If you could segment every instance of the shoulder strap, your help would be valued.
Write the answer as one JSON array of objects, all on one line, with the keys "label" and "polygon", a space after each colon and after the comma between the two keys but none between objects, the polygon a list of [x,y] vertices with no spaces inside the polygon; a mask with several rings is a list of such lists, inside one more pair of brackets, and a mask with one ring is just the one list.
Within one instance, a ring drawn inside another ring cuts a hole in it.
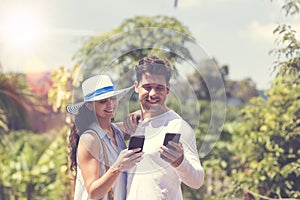
[{"label": "shoulder strap", "polygon": [[[104,143],[102,139],[100,138],[99,138],[103,149],[105,164],[106,171],[108,171],[110,167],[108,157],[106,148]],[[113,200],[114,198],[114,191],[113,193],[112,188],[110,188],[110,190],[108,192],[108,196],[109,200]]]},{"label": "shoulder strap", "polygon": [[106,172],[110,167],[108,159],[107,151],[104,143],[102,139],[100,139],[100,140],[103,150],[105,163]]}]

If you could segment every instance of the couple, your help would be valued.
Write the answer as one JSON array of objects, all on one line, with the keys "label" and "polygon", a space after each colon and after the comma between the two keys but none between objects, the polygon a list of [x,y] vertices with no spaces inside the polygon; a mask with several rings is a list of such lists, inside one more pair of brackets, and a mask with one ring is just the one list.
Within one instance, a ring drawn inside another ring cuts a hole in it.
[{"label": "couple", "polygon": [[[133,135],[144,135],[145,139],[143,151],[139,149],[128,150],[124,141],[124,136],[120,128],[112,122],[118,103],[118,99],[132,88],[128,88],[116,91],[109,77],[105,75],[94,76],[84,81],[82,87],[85,102],[67,106],[67,111],[75,115],[75,124],[71,131],[70,138],[71,153],[70,151],[71,168],[77,172],[74,199],[115,199],[119,200],[128,199],[147,199],[151,200],[158,199],[183,199],[181,189],[181,181],[193,188],[199,188],[204,182],[204,172],[200,162],[196,146],[195,134],[190,126],[177,114],[165,105],[166,98],[170,90],[170,81],[172,70],[169,62],[156,56],[147,56],[139,61],[135,69],[136,73],[135,90],[138,94],[141,106],[141,120]],[[179,143],[169,142],[167,146],[162,145],[166,132],[182,134]],[[128,120],[123,127],[132,127],[135,120]]]}]

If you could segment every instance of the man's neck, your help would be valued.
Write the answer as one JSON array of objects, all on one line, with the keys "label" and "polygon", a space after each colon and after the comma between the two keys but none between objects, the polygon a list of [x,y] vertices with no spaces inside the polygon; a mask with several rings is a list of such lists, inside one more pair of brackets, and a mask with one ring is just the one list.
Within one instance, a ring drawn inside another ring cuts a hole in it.
[{"label": "man's neck", "polygon": [[142,107],[141,109],[142,113],[142,118],[143,120],[149,118],[155,117],[167,112],[168,110],[169,112],[169,108],[166,106],[164,105],[158,108],[152,109],[146,109]]}]

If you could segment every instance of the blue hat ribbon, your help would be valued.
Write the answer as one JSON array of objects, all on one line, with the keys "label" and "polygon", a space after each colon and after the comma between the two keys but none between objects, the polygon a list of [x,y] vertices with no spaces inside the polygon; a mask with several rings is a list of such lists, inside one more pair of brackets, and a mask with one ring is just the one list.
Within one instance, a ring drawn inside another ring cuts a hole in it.
[{"label": "blue hat ribbon", "polygon": [[114,91],[114,86],[106,86],[108,87],[101,88],[97,90],[95,90],[95,91],[84,96],[84,100],[87,101],[96,96],[98,96],[105,93]]}]

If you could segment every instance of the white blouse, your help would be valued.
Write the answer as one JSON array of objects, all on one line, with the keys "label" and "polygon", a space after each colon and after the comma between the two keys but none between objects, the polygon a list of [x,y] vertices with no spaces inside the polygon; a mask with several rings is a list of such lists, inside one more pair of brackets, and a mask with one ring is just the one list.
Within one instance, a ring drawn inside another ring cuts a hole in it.
[{"label": "white blouse", "polygon": [[[103,151],[102,143],[100,141],[101,138],[106,148],[110,166],[115,162],[120,152],[124,149],[126,149],[126,146],[123,135],[119,128],[114,124],[113,125],[115,132],[115,137],[118,147],[114,145],[109,137],[106,133],[97,123],[93,123],[88,130],[82,134],[89,133],[93,133],[97,135],[99,140],[100,150]],[[81,171],[79,163],[77,161],[77,174],[76,178],[75,187],[74,200],[88,200],[89,198],[84,184],[84,180]],[[126,200],[126,184],[127,176],[126,172],[122,172],[113,186],[114,198],[118,200]],[[100,174],[104,174],[106,172],[104,154],[100,153],[99,161],[100,163]],[[101,200],[108,200],[108,195],[105,195]]]}]

